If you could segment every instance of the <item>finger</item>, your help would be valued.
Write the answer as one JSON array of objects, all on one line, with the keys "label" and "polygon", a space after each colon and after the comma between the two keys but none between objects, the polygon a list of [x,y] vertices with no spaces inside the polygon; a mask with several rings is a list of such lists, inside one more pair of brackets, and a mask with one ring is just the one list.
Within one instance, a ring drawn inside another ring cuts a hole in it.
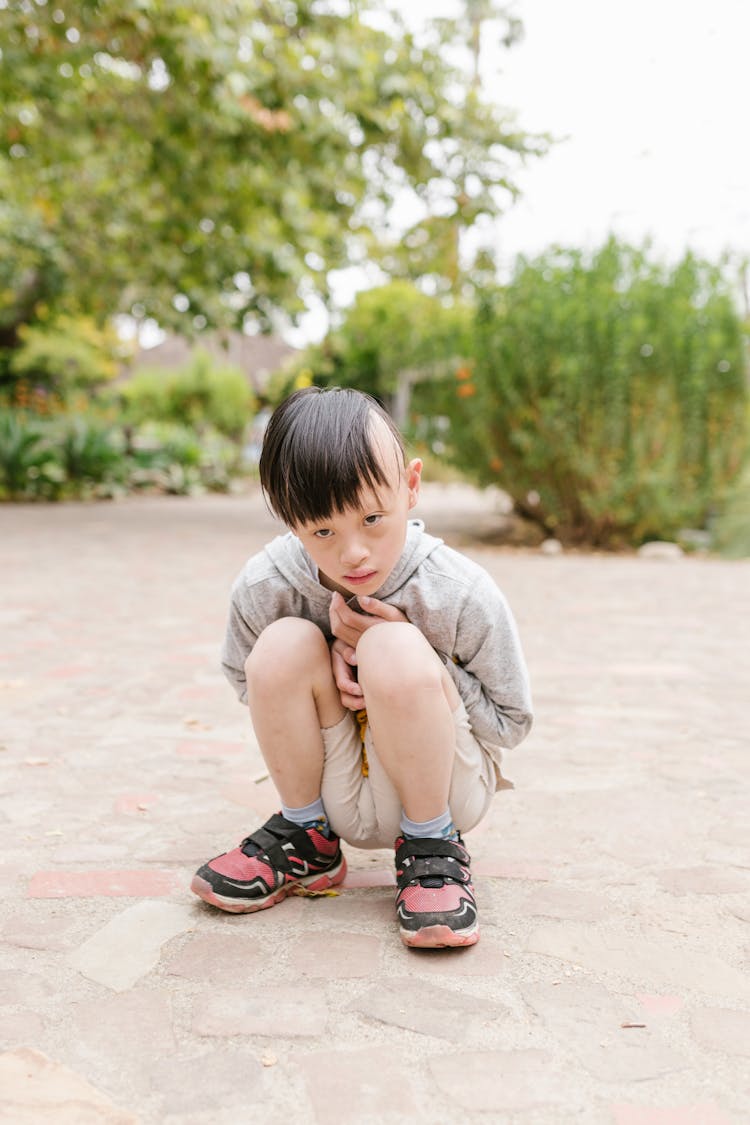
[{"label": "finger", "polygon": [[359,599],[360,603],[367,614],[388,621],[407,621],[406,616],[396,607],[370,596],[364,596]]},{"label": "finger", "polygon": [[347,660],[342,656],[340,651],[333,649],[331,656],[331,664],[335,682],[340,691],[345,690],[351,694],[362,694],[361,689],[359,685],[352,675],[351,670],[351,666]]},{"label": "finger", "polygon": [[361,710],[363,702],[362,697],[358,697],[341,692],[340,695],[340,700],[343,706],[347,709],[355,712]]},{"label": "finger", "polygon": [[332,647],[332,651],[338,655],[350,666],[355,666],[357,662],[356,649],[340,638],[336,638]]}]

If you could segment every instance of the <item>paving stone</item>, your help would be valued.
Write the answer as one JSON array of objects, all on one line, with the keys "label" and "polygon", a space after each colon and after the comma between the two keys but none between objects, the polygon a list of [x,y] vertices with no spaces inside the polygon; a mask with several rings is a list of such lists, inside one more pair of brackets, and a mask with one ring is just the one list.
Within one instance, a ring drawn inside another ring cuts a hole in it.
[{"label": "paving stone", "polygon": [[28,1010],[17,1012],[4,1011],[0,1016],[0,1044],[3,1048],[32,1047],[38,1046],[44,1034],[45,1024],[43,1019],[37,1012]]},{"label": "paving stone", "polygon": [[52,898],[129,897],[135,898],[167,896],[180,886],[180,878],[173,871],[125,870],[121,871],[101,871],[67,872],[44,871],[36,873],[30,881],[27,891],[28,898]]},{"label": "paving stone", "polygon": [[183,740],[176,746],[175,752],[182,757],[203,760],[212,760],[218,758],[229,758],[249,751],[247,745],[240,742],[197,740]]},{"label": "paving stone", "polygon": [[228,1110],[246,1110],[235,1120],[249,1123],[255,1119],[262,1088],[263,1067],[260,1062],[245,1055],[240,1059],[234,1054],[228,1054],[226,1050],[218,1050],[185,1058],[156,1058],[147,1068],[149,1084],[158,1097],[163,1115],[183,1115],[186,1122],[193,1120],[195,1114],[203,1112],[215,1114],[218,1108],[224,1113]]},{"label": "paving stone", "polygon": [[560,922],[544,925],[533,931],[526,944],[527,951],[580,965],[592,971],[617,973],[630,981],[672,986],[682,989],[697,989],[737,998],[750,997],[750,978],[715,956],[696,950],[682,949],[660,932],[645,928],[637,935],[603,932],[577,924]]},{"label": "paving stone", "polygon": [[705,866],[700,867],[669,869],[661,872],[658,877],[659,885],[676,895],[700,894],[729,894],[745,892],[750,888],[750,875],[741,871]]},{"label": "paving stone", "polygon": [[650,1079],[686,1067],[686,1060],[661,1041],[646,1028],[624,1028],[621,1024],[633,1022],[625,1008],[601,986],[583,980],[572,982],[562,982],[558,985],[530,984],[521,988],[524,999],[566,1049],[571,1050],[587,1071],[604,1082],[629,1082]]},{"label": "paving stone", "polygon": [[[374,924],[384,932],[395,927],[396,921],[395,917],[394,896],[390,889],[385,890],[377,888],[371,891],[363,890],[358,893],[346,891],[335,896],[327,896],[319,901],[320,912],[316,917],[327,926],[358,925],[365,927]],[[311,907],[315,900],[310,900]]]},{"label": "paving stone", "polygon": [[366,1050],[348,1051],[320,1051],[298,1057],[296,1063],[304,1077],[317,1122],[321,1125],[351,1125],[355,1121],[368,1125],[393,1122],[399,1124],[422,1119],[414,1092],[411,1069],[404,1061],[400,1052],[375,1047]]},{"label": "paving stone", "polygon": [[61,865],[106,863],[126,859],[131,852],[125,844],[115,844],[79,842],[62,845],[52,853],[52,861]]},{"label": "paving stone", "polygon": [[156,807],[161,800],[161,795],[153,793],[128,793],[121,796],[115,801],[114,810],[116,814],[138,817],[142,817]]},{"label": "paving stone", "polygon": [[3,1100],[0,1106],[0,1125],[138,1125],[138,1119],[130,1113],[120,1109],[79,1075],[37,1051],[26,1048],[20,1048],[0,1055],[0,1087],[3,1092]]},{"label": "paving stone", "polygon": [[430,1058],[428,1065],[434,1080],[444,1096],[468,1113],[514,1113],[564,1101],[564,1089],[567,1084],[554,1069],[553,1055],[541,1050],[528,1049],[523,1050],[461,1052],[457,1050]]},{"label": "paving stone", "polygon": [[699,1103],[701,1104],[654,1108],[631,1104],[618,1104],[611,1107],[614,1125],[737,1125],[736,1119],[727,1115],[719,1106],[711,1103]]},{"label": "paving stone", "polygon": [[541,863],[505,860],[497,858],[488,857],[475,861],[472,865],[472,872],[477,877],[512,879],[549,882],[553,877],[551,869],[547,866]]},{"label": "paving stone", "polygon": [[144,901],[135,904],[117,915],[69,956],[69,963],[83,975],[117,992],[130,988],[144,975],[158,964],[162,944],[190,927],[194,919],[192,908],[188,905]]},{"label": "paving stone", "polygon": [[8,920],[2,932],[2,941],[9,945],[30,949],[39,950],[61,951],[69,948],[71,944],[71,924],[66,920],[39,917],[35,922],[25,918]]},{"label": "paving stone", "polygon": [[267,968],[271,960],[271,952],[259,945],[257,935],[249,927],[247,933],[202,933],[190,939],[187,944],[166,962],[166,971],[171,975],[200,982],[232,985]]},{"label": "paving stone", "polygon": [[0,970],[0,1003],[7,1005],[25,1005],[30,1004],[36,1007],[43,1005],[54,992],[54,986],[47,980],[38,974],[27,971],[19,972],[13,969]]},{"label": "paving stone", "polygon": [[701,1009],[691,1014],[691,1029],[693,1037],[702,1046],[712,1050],[721,1051],[731,1055],[750,1057],[750,1011],[714,1007]]},{"label": "paving stone", "polygon": [[320,1037],[324,1035],[327,1019],[327,1008],[324,988],[279,986],[275,988],[254,987],[252,976],[248,974],[246,992],[214,991],[195,1000],[193,1011],[192,1029],[195,1034],[208,1037],[265,1036],[276,1038]]},{"label": "paving stone", "polygon": [[602,895],[563,886],[550,885],[535,889],[525,900],[524,909],[525,914],[581,921],[597,921],[607,917],[617,909],[612,901]]},{"label": "paving stone", "polygon": [[636,993],[636,998],[645,1014],[650,1017],[668,1017],[678,1013],[684,1008],[684,1001],[680,996]]},{"label": "paving stone", "polygon": [[404,951],[407,959],[407,968],[417,976],[442,977],[448,981],[454,977],[485,977],[490,981],[507,975],[510,958],[501,942],[487,937],[483,937],[475,946],[454,949],[420,950],[409,949]]},{"label": "paving stone", "polygon": [[425,981],[405,978],[385,981],[354,1001],[348,1009],[375,1021],[417,1032],[424,1035],[453,1040],[457,1023],[461,1028],[462,1038],[466,1041],[485,1032],[487,1027],[507,1016],[507,1010],[485,999],[437,987]]},{"label": "paving stone", "polygon": [[299,975],[332,979],[346,979],[370,976],[379,971],[381,965],[383,942],[379,937],[362,934],[334,931],[306,933],[295,940],[291,946],[289,956],[290,967]]},{"label": "paving stone", "polygon": [[128,992],[107,998],[74,1002],[70,1010],[73,1050],[78,1054],[116,1059],[132,1055],[144,1055],[151,1057],[155,1052],[172,1051],[175,1047],[172,1017],[171,997],[164,991],[149,990]]},{"label": "paving stone", "polygon": [[341,886],[343,890],[395,886],[396,882],[395,871],[391,868],[359,869],[349,868],[345,879]]}]

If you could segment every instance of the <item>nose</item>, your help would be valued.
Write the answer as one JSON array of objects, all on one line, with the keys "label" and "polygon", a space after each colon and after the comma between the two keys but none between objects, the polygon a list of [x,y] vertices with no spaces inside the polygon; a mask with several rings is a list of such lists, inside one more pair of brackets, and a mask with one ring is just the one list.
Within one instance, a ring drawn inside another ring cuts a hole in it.
[{"label": "nose", "polygon": [[365,544],[356,539],[352,539],[343,544],[340,557],[342,566],[348,568],[354,569],[361,566],[368,559],[369,552]]}]

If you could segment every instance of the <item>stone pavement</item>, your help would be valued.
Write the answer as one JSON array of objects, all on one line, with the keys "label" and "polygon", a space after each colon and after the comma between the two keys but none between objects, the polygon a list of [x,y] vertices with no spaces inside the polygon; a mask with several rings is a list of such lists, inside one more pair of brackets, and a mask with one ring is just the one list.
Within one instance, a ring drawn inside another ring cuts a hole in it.
[{"label": "stone pavement", "polygon": [[[506,756],[515,791],[499,795],[488,820],[470,836],[483,929],[480,944],[464,951],[407,952],[398,939],[393,913],[392,853],[347,851],[352,875],[338,897],[293,898],[257,916],[223,916],[187,893],[189,878],[200,861],[232,845],[277,806],[246,717],[216,666],[229,586],[241,564],[274,530],[257,496],[143,499],[107,504],[0,508],[0,832],[0,1121],[5,1125],[132,1123],[167,1125],[342,1125],[492,1122],[537,1125],[735,1125],[750,1121],[750,808],[748,789],[750,629],[750,564],[695,558],[672,561],[466,548],[494,574],[516,611],[534,683],[538,722],[526,744]],[[450,527],[454,542],[482,514],[455,491],[426,494],[431,530]]]}]

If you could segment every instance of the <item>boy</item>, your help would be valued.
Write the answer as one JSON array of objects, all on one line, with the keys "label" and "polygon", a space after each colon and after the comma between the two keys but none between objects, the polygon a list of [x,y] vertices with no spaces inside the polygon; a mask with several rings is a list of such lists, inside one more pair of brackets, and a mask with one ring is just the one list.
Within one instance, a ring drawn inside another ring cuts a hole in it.
[{"label": "boy", "polygon": [[275,410],[266,431],[260,463],[261,483],[271,510],[291,529],[246,563],[234,586],[222,660],[226,674],[249,709],[255,734],[282,803],[281,811],[231,851],[208,861],[195,875],[191,889],[204,900],[229,912],[250,912],[272,906],[297,886],[317,891],[341,883],[347,870],[338,839],[362,848],[396,847],[397,891],[396,906],[403,943],[420,948],[472,945],[479,933],[468,855],[461,836],[485,816],[495,790],[506,785],[500,772],[501,748],[515,746],[531,728],[528,679],[513,619],[502,595],[485,570],[429,535],[407,514],[417,501],[422,465],[418,458],[406,463],[402,436],[375,400],[354,390],[307,388],[292,395]]}]

